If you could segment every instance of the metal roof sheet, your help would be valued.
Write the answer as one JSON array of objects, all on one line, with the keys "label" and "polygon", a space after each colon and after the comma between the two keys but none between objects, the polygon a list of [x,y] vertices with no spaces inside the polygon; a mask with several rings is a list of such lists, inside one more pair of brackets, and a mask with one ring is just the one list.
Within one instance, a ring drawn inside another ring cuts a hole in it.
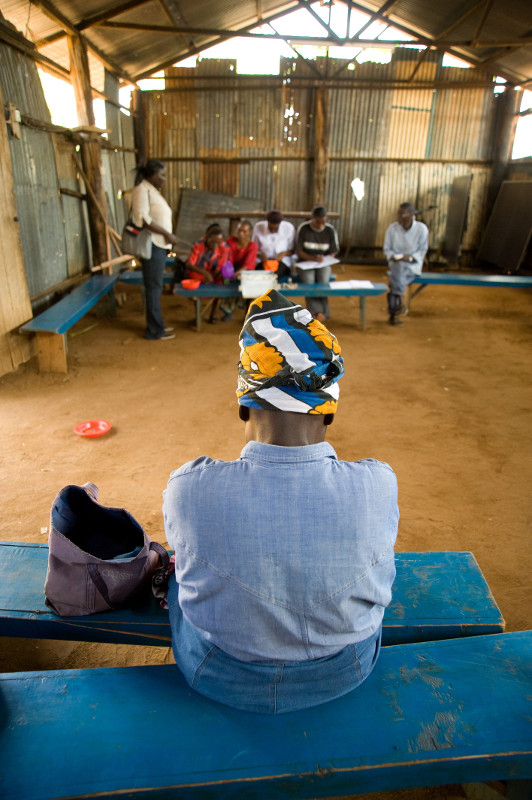
[{"label": "metal roof sheet", "polygon": [[[35,4],[22,0],[3,0],[1,14],[40,49],[47,42],[45,53],[68,70],[68,53],[64,41],[65,31],[80,32],[85,36],[92,52],[106,61],[106,65],[125,79],[137,80],[204,49],[219,40],[224,34],[250,28],[275,15],[311,5],[305,0],[154,0],[49,0]],[[368,13],[420,37],[427,43],[452,52],[476,64],[490,64],[494,72],[517,84],[532,80],[532,4],[526,0],[448,0],[444,3],[428,3],[424,0],[363,0],[349,3],[351,8]]]}]

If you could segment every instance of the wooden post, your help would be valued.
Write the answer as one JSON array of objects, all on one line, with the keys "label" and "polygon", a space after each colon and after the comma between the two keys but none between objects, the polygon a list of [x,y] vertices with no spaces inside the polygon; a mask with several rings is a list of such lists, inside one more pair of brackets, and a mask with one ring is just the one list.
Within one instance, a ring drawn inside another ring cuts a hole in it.
[{"label": "wooden post", "polygon": [[146,151],[146,141],[144,123],[145,120],[144,105],[141,92],[138,88],[131,94],[130,107],[133,118],[134,139],[137,150],[137,163],[139,164],[146,160],[147,156]]},{"label": "wooden post", "polygon": [[[107,216],[107,206],[102,181],[102,175],[101,146],[99,140],[88,140],[81,145],[81,157],[85,173],[89,184],[88,188],[87,204],[93,254],[93,262],[97,264],[109,259],[110,255],[105,222],[101,215],[101,209]],[[74,90],[79,121],[81,127],[95,127],[95,120],[92,102],[92,93],[90,85],[90,77],[86,45],[82,37],[70,35],[68,37],[71,79]]]},{"label": "wooden post", "polygon": [[488,198],[486,207],[488,215],[490,214],[505,176],[513,145],[517,120],[517,112],[521,101],[522,93],[510,87],[503,92],[496,96],[498,107],[494,125],[494,159],[491,179],[488,192]]},{"label": "wooden post", "polygon": [[313,200],[311,205],[321,204],[325,204],[326,200],[329,153],[328,122],[328,89],[323,87],[317,87],[315,95],[314,134],[314,172],[312,196]]}]

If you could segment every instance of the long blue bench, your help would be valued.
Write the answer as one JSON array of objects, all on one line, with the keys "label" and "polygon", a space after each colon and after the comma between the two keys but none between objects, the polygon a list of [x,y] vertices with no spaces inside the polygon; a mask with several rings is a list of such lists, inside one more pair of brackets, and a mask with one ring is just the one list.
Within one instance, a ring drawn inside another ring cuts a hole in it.
[{"label": "long blue bench", "polygon": [[[366,327],[366,297],[382,295],[387,292],[387,286],[383,283],[374,283],[371,287],[357,288],[343,288],[335,286],[334,282],[324,284],[295,284],[281,283],[279,290],[286,297],[340,297],[359,297],[360,326],[363,331]],[[174,293],[194,300],[196,309],[196,331],[201,330],[201,300],[216,298],[241,298],[239,284],[234,283],[227,285],[221,285],[215,284],[203,285],[193,290],[184,289],[180,284],[175,284]],[[120,280],[125,283],[134,284],[140,283],[142,279],[139,271],[134,270],[120,274]],[[168,283],[173,283],[173,276],[167,274],[164,279]]]},{"label": "long blue bench", "polygon": [[493,275],[450,273],[423,272],[412,281],[417,287],[410,295],[409,302],[428,285],[467,286],[504,288],[532,289],[532,276],[506,275]]},{"label": "long blue bench", "polygon": [[93,276],[85,283],[75,289],[55,304],[20,327],[20,331],[24,333],[35,333],[38,361],[40,371],[67,372],[67,349],[66,332],[105,296],[113,297],[112,291],[120,275],[101,275]]},{"label": "long blue bench", "polygon": [[[504,620],[473,555],[467,552],[437,552],[433,553],[396,553],[397,575],[393,590],[393,599],[385,614],[383,629],[384,645],[503,632]],[[84,617],[61,618],[51,613],[45,604],[43,590],[48,558],[48,546],[41,544],[0,542],[0,636],[106,642],[129,644],[169,646],[171,638],[167,611],[160,608],[149,592],[132,608]]]},{"label": "long blue bench", "polygon": [[532,631],[384,647],[372,674],[357,690],[319,707],[274,717],[240,712],[200,696],[189,688],[175,665],[0,674],[0,794],[4,800],[56,800],[60,798],[115,798],[204,799],[319,798],[411,787],[482,781],[532,778]]}]

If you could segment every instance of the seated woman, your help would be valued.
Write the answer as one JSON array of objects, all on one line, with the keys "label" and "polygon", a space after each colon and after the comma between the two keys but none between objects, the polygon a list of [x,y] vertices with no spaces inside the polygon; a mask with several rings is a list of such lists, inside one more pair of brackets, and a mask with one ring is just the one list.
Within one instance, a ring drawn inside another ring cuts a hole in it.
[{"label": "seated woman", "polygon": [[249,220],[242,220],[238,227],[236,235],[228,237],[227,242],[230,253],[230,259],[235,269],[234,277],[237,278],[243,270],[254,270],[256,265],[258,249],[257,243],[251,240],[252,234],[252,226]]},{"label": "seated woman", "polygon": [[[242,220],[239,225],[235,236],[228,236],[227,243],[230,253],[229,258],[233,265],[235,271],[232,280],[237,280],[242,271],[247,270],[255,270],[257,261],[258,251],[258,247],[257,243],[251,240],[252,234],[252,226],[250,220]],[[224,314],[223,321],[229,321],[237,304],[236,298],[228,298],[220,305],[221,309]]]},{"label": "seated woman", "polygon": [[[297,235],[296,252],[299,259],[297,266],[298,278],[301,283],[329,283],[332,268],[326,264],[320,266],[326,256],[335,256],[339,250],[338,236],[336,230],[327,220],[327,211],[322,205],[314,206],[311,219],[298,227]],[[323,324],[329,319],[330,315],[328,297],[307,297],[307,308],[315,319]],[[307,268],[305,267],[305,262],[311,262],[314,266]]]},{"label": "seated woman", "polygon": [[[221,268],[230,258],[229,249],[223,239],[223,233],[219,223],[213,223],[206,228],[205,236],[196,242],[186,263],[187,277],[200,280],[202,284],[211,283],[222,284],[222,278]],[[213,302],[211,314],[209,320],[211,324],[218,322],[216,314],[220,298],[216,298]]]}]

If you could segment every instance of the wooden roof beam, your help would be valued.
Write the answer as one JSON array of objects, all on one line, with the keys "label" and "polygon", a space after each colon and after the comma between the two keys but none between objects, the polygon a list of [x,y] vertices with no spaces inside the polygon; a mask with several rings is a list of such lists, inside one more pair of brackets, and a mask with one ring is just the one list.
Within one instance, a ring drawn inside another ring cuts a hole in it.
[{"label": "wooden roof beam", "polygon": [[120,15],[128,11],[136,8],[149,2],[149,0],[129,0],[129,2],[125,2],[120,5],[94,15],[83,20],[77,26],[79,30],[85,30],[96,25],[104,21]]},{"label": "wooden roof beam", "polygon": [[[196,53],[198,53],[225,40],[228,32],[224,31],[222,36],[210,41],[203,43],[198,47],[194,46],[191,52],[175,57],[170,61],[166,61],[157,65],[153,69],[147,70],[135,76],[136,81],[149,77],[155,72],[166,69]],[[273,14],[259,22],[255,21],[235,31],[230,31],[231,38],[245,35],[250,32],[253,28],[263,25],[287,15],[297,8],[297,0],[295,0],[295,3],[281,13]]]},{"label": "wooden roof beam", "polygon": [[[76,26],[71,23],[56,10],[54,10],[51,4],[48,0],[30,0],[37,6],[42,7],[43,11],[61,27],[61,30],[44,38],[35,41],[36,47],[42,47],[55,42],[64,37],[69,33],[80,32],[146,3],[150,0],[133,0],[113,9],[93,16],[80,21]],[[49,9],[46,11],[45,5]]]},{"label": "wooden roof beam", "polygon": [[[379,9],[378,11],[371,15],[369,19],[357,30],[355,36],[352,38],[358,38],[368,28],[376,21],[382,18],[399,0],[387,0]],[[351,6],[351,0],[350,0],[349,5],[349,11]]]},{"label": "wooden roof beam", "polygon": [[472,46],[475,46],[480,36],[480,34],[484,26],[490,10],[494,0],[485,0],[485,5],[483,10],[472,40]]},{"label": "wooden roof beam", "polygon": [[332,41],[336,40],[340,43],[342,40],[340,38],[327,23],[325,23],[317,13],[312,8],[310,4],[307,0],[298,0],[299,6],[303,8],[324,28],[327,32]]},{"label": "wooden roof beam", "polygon": [[30,0],[34,5],[40,8],[46,16],[47,16],[63,30],[62,36],[66,35],[67,33],[71,35],[79,35],[79,28],[69,20],[60,12],[56,8],[49,0]]}]

